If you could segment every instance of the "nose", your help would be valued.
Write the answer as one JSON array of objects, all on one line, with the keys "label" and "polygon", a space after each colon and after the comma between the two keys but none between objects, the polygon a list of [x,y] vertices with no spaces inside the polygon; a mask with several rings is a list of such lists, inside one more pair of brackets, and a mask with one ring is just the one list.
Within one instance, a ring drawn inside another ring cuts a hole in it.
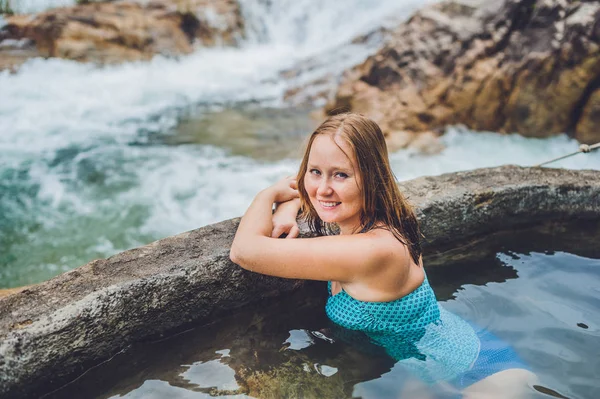
[{"label": "nose", "polygon": [[331,195],[333,191],[330,185],[330,182],[328,178],[324,177],[320,179],[319,184],[317,190],[317,195],[320,196],[327,196]]}]

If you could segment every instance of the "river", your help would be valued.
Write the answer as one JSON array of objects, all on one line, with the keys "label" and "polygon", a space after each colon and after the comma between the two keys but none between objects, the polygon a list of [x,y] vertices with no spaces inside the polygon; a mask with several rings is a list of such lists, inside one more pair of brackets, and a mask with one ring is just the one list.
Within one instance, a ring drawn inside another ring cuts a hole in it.
[{"label": "river", "polygon": [[[15,74],[0,71],[0,288],[36,283],[88,262],[168,236],[242,214],[256,192],[277,179],[296,170],[302,142],[316,123],[309,114],[322,104],[307,108],[289,108],[282,99],[289,86],[321,76],[337,76],[346,68],[360,62],[380,44],[377,40],[351,44],[352,38],[407,16],[425,3],[416,0],[346,1],[297,0],[293,1],[240,0],[249,32],[239,48],[200,49],[188,56],[175,59],[157,57],[151,61],[101,67],[54,59],[32,59]],[[408,149],[391,154],[393,168],[399,180],[460,170],[505,164],[531,165],[577,150],[577,142],[562,136],[546,139],[535,139],[450,127],[442,139],[447,148],[438,155],[423,155]],[[600,153],[575,156],[552,166],[570,168],[600,169]],[[20,11],[35,11],[71,3],[65,0],[23,0]],[[309,64],[292,80],[282,77],[282,72]]]}]

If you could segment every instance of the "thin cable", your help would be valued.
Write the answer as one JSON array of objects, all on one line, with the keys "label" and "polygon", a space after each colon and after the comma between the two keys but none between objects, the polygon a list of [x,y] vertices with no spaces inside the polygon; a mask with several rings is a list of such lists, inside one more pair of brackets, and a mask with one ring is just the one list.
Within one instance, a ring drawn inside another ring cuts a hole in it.
[{"label": "thin cable", "polygon": [[578,151],[559,157],[536,165],[534,165],[534,167],[538,167],[554,162],[582,153],[588,153],[597,149],[600,148],[600,142],[592,145],[582,144],[581,144]]}]

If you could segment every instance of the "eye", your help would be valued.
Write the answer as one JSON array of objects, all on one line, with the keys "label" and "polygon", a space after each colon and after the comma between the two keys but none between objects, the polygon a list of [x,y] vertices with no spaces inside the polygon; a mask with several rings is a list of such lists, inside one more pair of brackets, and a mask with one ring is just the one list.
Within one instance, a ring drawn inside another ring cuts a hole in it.
[{"label": "eye", "polygon": [[314,175],[319,176],[321,175],[321,172],[317,169],[313,169],[315,168],[311,169],[310,170],[309,172]]},{"label": "eye", "polygon": [[343,172],[338,172],[334,175],[337,177],[343,179],[345,179],[349,177],[348,174],[347,174]]}]

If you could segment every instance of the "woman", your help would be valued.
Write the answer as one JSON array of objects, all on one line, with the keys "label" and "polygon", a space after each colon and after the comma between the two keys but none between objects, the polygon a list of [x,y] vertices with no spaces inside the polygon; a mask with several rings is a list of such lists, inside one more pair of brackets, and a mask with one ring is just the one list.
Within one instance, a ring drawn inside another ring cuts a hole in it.
[{"label": "woman", "polygon": [[[502,362],[491,364],[482,343],[492,342],[496,346],[499,341],[489,334],[477,334],[469,324],[439,306],[429,285],[423,266],[418,223],[413,211],[398,189],[389,162],[384,136],[375,122],[361,115],[346,113],[330,117],[312,133],[296,178],[287,178],[258,193],[242,219],[231,247],[231,260],[247,270],[280,277],[328,281],[329,295],[325,311],[331,320],[344,328],[363,332],[428,384],[449,383],[466,393],[473,392],[499,393],[514,399],[517,394],[504,385],[501,391],[493,388],[498,384],[505,385],[507,379],[522,383],[510,385],[524,387],[533,375],[522,368],[513,351],[500,348]],[[319,236],[306,239],[290,239],[299,236],[295,217],[300,209],[309,226]],[[340,232],[336,235],[330,235],[334,227]],[[286,232],[288,240],[277,238]],[[272,215],[273,204],[277,204],[277,211]]]}]

